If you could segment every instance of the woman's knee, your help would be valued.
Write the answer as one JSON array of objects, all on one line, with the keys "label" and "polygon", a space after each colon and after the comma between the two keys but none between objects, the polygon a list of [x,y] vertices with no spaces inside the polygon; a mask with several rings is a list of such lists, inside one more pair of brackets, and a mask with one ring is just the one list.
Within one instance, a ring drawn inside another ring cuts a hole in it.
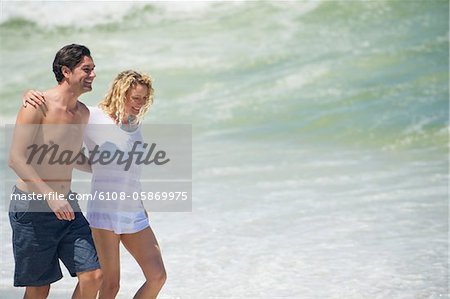
[{"label": "woman's knee", "polygon": [[119,291],[120,287],[120,284],[119,279],[104,279],[101,288],[103,292],[107,292],[107,293],[116,295]]},{"label": "woman's knee", "polygon": [[164,267],[162,267],[157,270],[152,272],[152,273],[149,280],[150,285],[157,285],[161,287],[163,286],[167,279],[167,274]]},{"label": "woman's knee", "polygon": [[103,280],[103,274],[101,270],[100,269],[96,269],[96,270],[85,272],[79,275],[80,284],[84,285],[85,286],[89,285],[89,286],[97,288],[100,288],[101,285]]}]

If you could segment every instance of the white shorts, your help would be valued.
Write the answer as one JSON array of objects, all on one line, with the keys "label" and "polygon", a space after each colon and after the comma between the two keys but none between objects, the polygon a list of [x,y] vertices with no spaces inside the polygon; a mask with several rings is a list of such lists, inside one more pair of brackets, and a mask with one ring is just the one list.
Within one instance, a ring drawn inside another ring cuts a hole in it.
[{"label": "white shorts", "polygon": [[149,227],[149,221],[147,216],[145,210],[138,212],[91,212],[87,212],[86,218],[88,221],[91,228],[103,229],[112,231],[117,234],[129,234],[138,232],[148,227]]}]

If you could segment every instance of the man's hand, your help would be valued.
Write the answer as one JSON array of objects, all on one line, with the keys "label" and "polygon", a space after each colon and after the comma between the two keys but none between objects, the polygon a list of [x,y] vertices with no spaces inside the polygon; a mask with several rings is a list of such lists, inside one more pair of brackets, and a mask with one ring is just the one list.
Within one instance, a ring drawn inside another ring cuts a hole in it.
[{"label": "man's hand", "polygon": [[28,90],[23,96],[22,100],[23,102],[23,107],[26,107],[28,103],[29,104],[34,107],[37,108],[37,107],[45,104],[45,99],[43,95],[40,91],[32,90]]},{"label": "man's hand", "polygon": [[59,199],[56,195],[55,197],[57,198],[47,198],[47,203],[52,211],[55,213],[56,217],[60,220],[66,220],[70,221],[75,219],[75,214],[71,206],[68,201],[64,198],[65,199]]}]

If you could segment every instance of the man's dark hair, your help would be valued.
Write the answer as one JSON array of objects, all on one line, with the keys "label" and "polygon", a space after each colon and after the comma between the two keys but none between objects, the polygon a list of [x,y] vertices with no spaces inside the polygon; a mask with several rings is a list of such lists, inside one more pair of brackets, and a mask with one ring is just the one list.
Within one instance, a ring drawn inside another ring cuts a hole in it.
[{"label": "man's dark hair", "polygon": [[64,78],[62,71],[62,67],[65,66],[72,70],[74,69],[76,65],[80,63],[84,56],[91,57],[90,50],[86,47],[82,45],[75,44],[71,44],[65,46],[58,51],[53,62],[53,72],[59,84]]}]

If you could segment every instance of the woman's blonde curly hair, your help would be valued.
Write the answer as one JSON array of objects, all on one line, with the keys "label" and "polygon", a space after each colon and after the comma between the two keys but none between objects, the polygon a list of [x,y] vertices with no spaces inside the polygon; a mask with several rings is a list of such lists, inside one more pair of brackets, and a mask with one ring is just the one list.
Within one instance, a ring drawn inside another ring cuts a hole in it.
[{"label": "woman's blonde curly hair", "polygon": [[154,90],[152,87],[152,80],[150,76],[144,73],[140,73],[132,70],[127,70],[118,74],[114,80],[110,89],[103,100],[99,103],[99,107],[106,113],[115,119],[119,123],[125,116],[125,106],[127,99],[126,100],[127,93],[131,87],[141,84],[148,87],[149,94],[146,103],[141,107],[140,111],[135,120],[137,123],[141,123],[143,117],[147,112],[153,103],[153,98]]}]

